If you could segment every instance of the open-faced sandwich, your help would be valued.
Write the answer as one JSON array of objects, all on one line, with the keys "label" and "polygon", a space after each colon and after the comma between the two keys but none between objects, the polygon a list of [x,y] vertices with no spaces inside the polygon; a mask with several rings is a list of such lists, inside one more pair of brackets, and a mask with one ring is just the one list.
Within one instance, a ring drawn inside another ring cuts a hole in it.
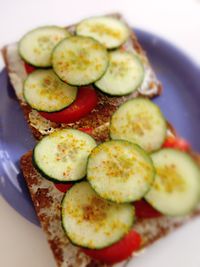
[{"label": "open-faced sandwich", "polygon": [[126,102],[120,106],[112,116],[109,128],[110,141],[98,142],[90,135],[82,131],[74,129],[66,129],[58,130],[45,137],[35,146],[34,150],[27,153],[21,159],[21,167],[33,200],[38,217],[46,234],[58,266],[109,266],[121,262],[119,266],[123,266],[135,252],[144,248],[195,216],[200,214],[200,173],[198,156],[192,152],[188,144],[176,135],[173,129],[168,125],[159,108],[149,100],[144,98],[137,98]]},{"label": "open-faced sandwich", "polygon": [[128,99],[142,95],[147,97],[151,97],[159,95],[162,89],[160,83],[157,79],[144,52],[139,43],[136,36],[119,15],[111,15],[109,16],[97,17],[86,19],[75,25],[64,28],[54,26],[40,27],[26,34],[19,42],[6,46],[3,50],[3,55],[8,71],[9,76],[17,97],[24,112],[27,121],[30,126],[35,137],[39,140],[43,136],[52,132],[57,128],[65,128],[69,126],[75,128],[86,128],[90,127],[94,129],[94,133],[100,137],[101,133],[105,135],[105,130],[112,114],[117,108],[121,104]]},{"label": "open-faced sandwich", "polygon": [[88,18],[77,24],[65,28],[50,26],[38,28],[28,33],[16,44],[5,46],[3,53],[9,75],[22,109],[35,137],[40,140],[35,147],[21,158],[21,167],[39,219],[46,234],[58,266],[62,267],[85,266],[105,266],[126,264],[134,254],[196,215],[200,213],[199,203],[200,197],[200,182],[199,159],[186,142],[180,138],[166,120],[159,108],[148,99],[161,93],[161,85],[154,73],[143,50],[139,44],[135,35],[119,15]]}]

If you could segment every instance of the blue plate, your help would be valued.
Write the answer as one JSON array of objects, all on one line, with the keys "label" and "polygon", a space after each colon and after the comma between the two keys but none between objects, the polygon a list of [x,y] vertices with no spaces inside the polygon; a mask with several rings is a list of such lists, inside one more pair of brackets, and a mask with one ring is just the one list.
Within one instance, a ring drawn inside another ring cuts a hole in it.
[{"label": "blue plate", "polygon": [[[175,127],[180,135],[187,139],[195,149],[200,152],[200,107],[200,69],[188,58],[180,51],[172,45],[164,40],[154,35],[137,29],[136,33],[150,60],[158,77],[164,85],[164,94],[160,97],[153,100],[160,106],[166,117]],[[0,178],[1,193],[8,203],[24,217],[33,223],[39,225],[29,194],[19,168],[19,158],[27,151],[33,148],[35,142],[25,121],[23,115],[17,102],[5,69],[0,74],[0,130]]]}]

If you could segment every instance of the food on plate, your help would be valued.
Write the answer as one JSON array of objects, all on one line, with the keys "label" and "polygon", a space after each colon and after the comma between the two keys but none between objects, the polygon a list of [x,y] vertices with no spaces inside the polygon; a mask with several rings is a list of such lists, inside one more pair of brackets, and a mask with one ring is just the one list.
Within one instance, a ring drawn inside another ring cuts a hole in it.
[{"label": "food on plate", "polygon": [[[151,98],[160,94],[163,89],[153,70],[144,51],[140,45],[135,34],[120,15],[114,14],[86,19],[74,25],[68,27],[48,26],[38,28],[31,31],[24,35],[18,43],[7,45],[2,51],[10,79],[26,119],[36,139],[40,139],[44,136],[58,129],[71,127],[76,129],[83,128],[94,128],[93,135],[100,140],[109,139],[108,132],[108,125],[112,114],[124,101],[141,96]],[[39,76],[45,73],[51,73],[51,83],[42,81]],[[33,91],[30,90],[28,81],[32,82],[34,77],[37,89],[32,96]],[[41,103],[36,97],[42,94]],[[66,86],[66,94],[63,95],[63,90]],[[53,88],[60,84],[59,89]],[[62,95],[66,97],[61,101]],[[86,85],[89,89],[84,89]]]},{"label": "food on plate", "polygon": [[101,17],[93,17],[82,21],[77,25],[76,30],[77,35],[91,37],[97,40],[101,43],[107,48],[109,49],[113,49],[118,47],[122,45],[128,38],[130,34],[130,29],[123,23],[118,19],[114,17],[107,16]]},{"label": "food on plate", "polygon": [[69,107],[58,112],[40,112],[41,115],[48,120],[58,123],[62,123],[63,122],[67,123],[71,123],[75,122],[84,117],[92,110],[96,107],[98,99],[97,98],[97,94],[95,90],[92,86],[82,86],[82,87],[78,89],[77,96],[75,100]]},{"label": "food on plate", "polygon": [[87,167],[87,178],[92,187],[101,197],[117,203],[122,203],[131,202],[140,199],[148,192],[150,187],[154,180],[155,170],[151,159],[145,151],[135,144],[124,140],[113,140],[102,143],[93,149],[89,156]]},{"label": "food on plate", "polygon": [[108,53],[105,47],[98,42],[94,39],[89,37],[77,36],[72,36],[65,39],[56,46],[52,53],[52,65],[53,69],[60,79],[64,81],[69,84],[79,86],[91,84],[101,78],[104,74],[108,66],[109,62]]},{"label": "food on plate", "polygon": [[[180,143],[174,129],[167,123],[159,107],[144,98],[138,98],[133,100],[129,100],[120,106],[112,116],[121,115],[115,117],[115,127],[121,129],[120,122],[129,117],[126,112],[130,110],[129,103],[133,108],[127,128],[134,134],[140,128],[142,138],[127,140],[127,130],[120,131],[120,139],[112,139],[113,124],[112,119],[109,127],[110,139],[101,141],[97,138],[95,143],[92,128],[81,128],[77,130],[71,129],[57,130],[45,137],[35,146],[34,150],[27,153],[21,158],[21,168],[32,198],[38,217],[45,232],[55,257],[58,266],[116,266],[126,264],[130,258],[152,243],[165,235],[195,216],[200,215],[200,171],[199,167],[200,161],[199,156],[188,147],[187,151],[182,147],[173,145]],[[144,112],[153,115],[146,118],[139,127],[134,126]],[[154,144],[159,144],[156,149],[149,150],[149,145],[144,147],[143,143]],[[174,140],[169,147],[169,137]]]},{"label": "food on plate", "polygon": [[[148,202],[143,199],[142,200],[136,201],[134,203],[136,217],[139,219],[152,218],[160,217],[163,215],[160,212],[155,209],[149,204],[148,203]],[[66,191],[67,190],[63,191],[66,192]]]},{"label": "food on plate", "polygon": [[39,170],[46,177],[51,180],[55,180],[61,182],[67,182],[76,181],[82,179],[86,174],[87,163],[88,157],[92,150],[96,145],[95,140],[89,135],[81,131],[73,129],[62,129],[62,130],[55,132],[50,135],[45,137],[35,146],[33,154],[33,160],[35,165]]},{"label": "food on plate", "polygon": [[70,36],[70,33],[64,28],[56,26],[44,26],[31,31],[22,37],[22,38],[19,43],[19,53],[20,55],[25,61],[34,66],[41,67],[47,67],[51,66],[51,55],[52,51],[54,48],[59,42],[65,38]]},{"label": "food on plate", "polygon": [[165,141],[163,145],[164,147],[169,148],[167,147],[172,148],[174,148],[179,149],[183,151],[187,152],[191,149],[190,145],[187,141],[180,137],[176,138],[173,136],[169,136]]},{"label": "food on plate", "polygon": [[198,204],[200,200],[200,172],[199,167],[193,159],[187,154],[172,148],[168,148],[155,152],[151,155],[156,171],[156,175],[155,180],[153,185],[145,196],[145,199],[155,208],[162,213],[166,215],[172,216],[177,215],[184,215],[190,213]]},{"label": "food on plate", "polygon": [[20,165],[34,204],[37,214],[55,257],[57,265],[61,267],[80,266],[110,266],[116,263],[124,264],[139,251],[196,215],[200,214],[199,202],[200,190],[200,182],[199,157],[192,150],[187,142],[177,136],[174,129],[167,122],[160,109],[148,99],[161,94],[162,87],[155,75],[149,62],[134,33],[118,14],[90,18],[68,27],[47,26],[38,28],[29,32],[17,43],[6,46],[2,51],[10,79],[22,109],[36,139],[40,139],[32,151],[27,152],[21,159]]},{"label": "food on plate", "polygon": [[77,87],[71,86],[61,81],[52,70],[36,70],[30,74],[27,78],[24,83],[24,90],[23,94],[26,101],[31,107],[39,111],[52,112],[56,112],[64,109],[75,101],[77,93]]},{"label": "food on plate", "polygon": [[110,246],[120,240],[131,230],[135,219],[135,214],[133,206],[129,204],[120,205],[120,204],[108,202],[99,196],[91,187],[88,182],[80,182],[69,189],[62,200],[62,225],[68,237],[72,243],[78,246],[93,249],[101,249]]},{"label": "food on plate", "polygon": [[[139,249],[141,245],[141,239],[140,234],[133,230],[132,230],[127,234],[119,241],[111,246],[107,247],[103,249],[97,250],[84,248],[80,250],[85,254],[96,260],[100,262],[106,262],[108,264],[114,264],[117,262],[121,262],[127,259],[132,256],[135,251],[139,250]],[[94,263],[91,263],[90,266],[96,266]],[[98,266],[100,266],[100,263],[97,265]]]},{"label": "food on plate", "polygon": [[135,55],[131,53],[124,51],[117,50],[109,53],[109,65],[103,76],[94,83],[102,92],[112,95],[126,95],[131,93],[138,89],[138,87],[142,84],[144,77],[144,71],[143,66],[140,59]]},{"label": "food on plate", "polygon": [[124,139],[138,144],[144,149],[149,152],[159,149],[162,145],[166,137],[167,126],[165,119],[162,114],[158,106],[149,100],[148,99],[138,98],[139,99],[130,100],[120,106],[118,110],[113,114],[111,118],[110,135],[112,139]]}]

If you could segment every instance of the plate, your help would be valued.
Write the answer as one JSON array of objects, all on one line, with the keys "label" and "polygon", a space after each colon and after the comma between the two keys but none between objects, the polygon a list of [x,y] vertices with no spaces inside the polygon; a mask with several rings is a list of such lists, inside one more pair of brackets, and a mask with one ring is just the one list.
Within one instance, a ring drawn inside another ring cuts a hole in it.
[{"label": "plate", "polygon": [[[200,128],[200,110],[199,106],[200,100],[200,84],[199,80],[200,74],[200,69],[185,55],[178,49],[168,42],[150,33],[137,29],[135,31],[141,44],[146,51],[152,65],[158,77],[162,82],[164,89],[162,96],[155,98],[154,102],[160,106],[166,117],[175,127],[180,135],[187,139],[195,150],[200,152],[200,144],[199,140]],[[22,175],[20,171],[19,163],[19,159],[24,153],[33,148],[35,142],[27,125],[14,94],[12,87],[9,82],[5,68],[0,74],[0,83],[1,87],[0,94],[0,181],[0,187],[1,193],[8,203],[23,216],[32,223],[39,225],[31,200]]]}]

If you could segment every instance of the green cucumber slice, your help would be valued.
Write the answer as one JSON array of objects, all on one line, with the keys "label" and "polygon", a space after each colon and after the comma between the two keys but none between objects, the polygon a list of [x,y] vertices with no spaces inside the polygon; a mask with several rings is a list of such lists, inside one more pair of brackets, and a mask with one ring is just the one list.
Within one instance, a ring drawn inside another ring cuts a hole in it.
[{"label": "green cucumber slice", "polygon": [[144,78],[144,69],[142,64],[140,60],[137,56],[132,53],[124,51],[117,50],[109,53],[109,65],[105,73],[95,84],[100,90],[111,95],[125,95],[130,93],[137,89],[141,84]]},{"label": "green cucumber slice", "polygon": [[109,141],[101,144],[92,150],[88,160],[87,171],[87,178],[93,189],[103,198],[118,203],[130,202],[141,199],[147,192],[153,182],[155,174],[151,158],[138,146],[130,142],[119,140],[114,141]]},{"label": "green cucumber slice", "polygon": [[135,215],[133,205],[129,204],[119,204],[111,203],[99,197],[87,182],[76,183],[71,189],[68,190],[63,199],[62,204],[62,224],[65,231],[71,242],[78,246],[85,247],[92,249],[100,249],[109,246],[123,238],[132,227]]},{"label": "green cucumber slice", "polygon": [[88,37],[74,36],[65,39],[59,43],[53,52],[52,59],[53,68],[57,75],[64,81],[72,85],[86,85],[94,82],[100,78],[104,73],[108,65],[108,54],[106,50],[100,43],[93,39]]},{"label": "green cucumber slice", "polygon": [[51,66],[51,54],[54,47],[63,39],[70,36],[70,33],[64,28],[59,27],[55,26],[47,26],[43,27],[37,28],[29,32],[24,36],[22,38],[19,43],[19,53],[24,60],[28,62],[28,63],[37,67],[47,67]]},{"label": "green cucumber slice", "polygon": [[150,190],[145,198],[150,204],[162,213],[166,215],[175,216],[185,215],[193,211],[196,207],[199,202],[200,198],[200,172],[199,168],[192,158],[187,154],[183,152],[173,149],[163,149],[159,151],[152,154],[152,159],[156,169],[156,177],[154,182]]},{"label": "green cucumber slice", "polygon": [[96,145],[95,140],[89,135],[81,131],[76,130],[72,129],[64,129],[62,130],[56,131],[44,138],[35,146],[33,156],[33,161],[38,170],[48,179],[63,182],[79,180],[83,178],[86,174],[86,169],[88,157],[91,151]]},{"label": "green cucumber slice", "polygon": [[149,100],[144,98],[136,98],[128,101],[121,105],[111,118],[110,135],[112,139],[122,139],[130,141],[139,145],[145,150],[149,152],[159,149],[162,145],[166,137],[166,131],[167,129],[166,122],[158,106],[153,103]]},{"label": "green cucumber slice", "polygon": [[28,75],[28,76],[24,83],[24,97],[27,103],[33,108],[39,111],[52,112],[59,111],[65,108],[71,104],[76,98],[77,92],[77,87],[71,86],[67,84],[60,80],[56,74],[51,70],[37,70]]},{"label": "green cucumber slice", "polygon": [[123,22],[118,19],[110,17],[106,16],[108,17],[94,17],[84,20],[77,25],[76,30],[77,35],[92,37],[101,43],[106,47],[109,49],[112,49],[117,47],[124,43],[128,38],[130,34],[130,30],[129,29]]}]

